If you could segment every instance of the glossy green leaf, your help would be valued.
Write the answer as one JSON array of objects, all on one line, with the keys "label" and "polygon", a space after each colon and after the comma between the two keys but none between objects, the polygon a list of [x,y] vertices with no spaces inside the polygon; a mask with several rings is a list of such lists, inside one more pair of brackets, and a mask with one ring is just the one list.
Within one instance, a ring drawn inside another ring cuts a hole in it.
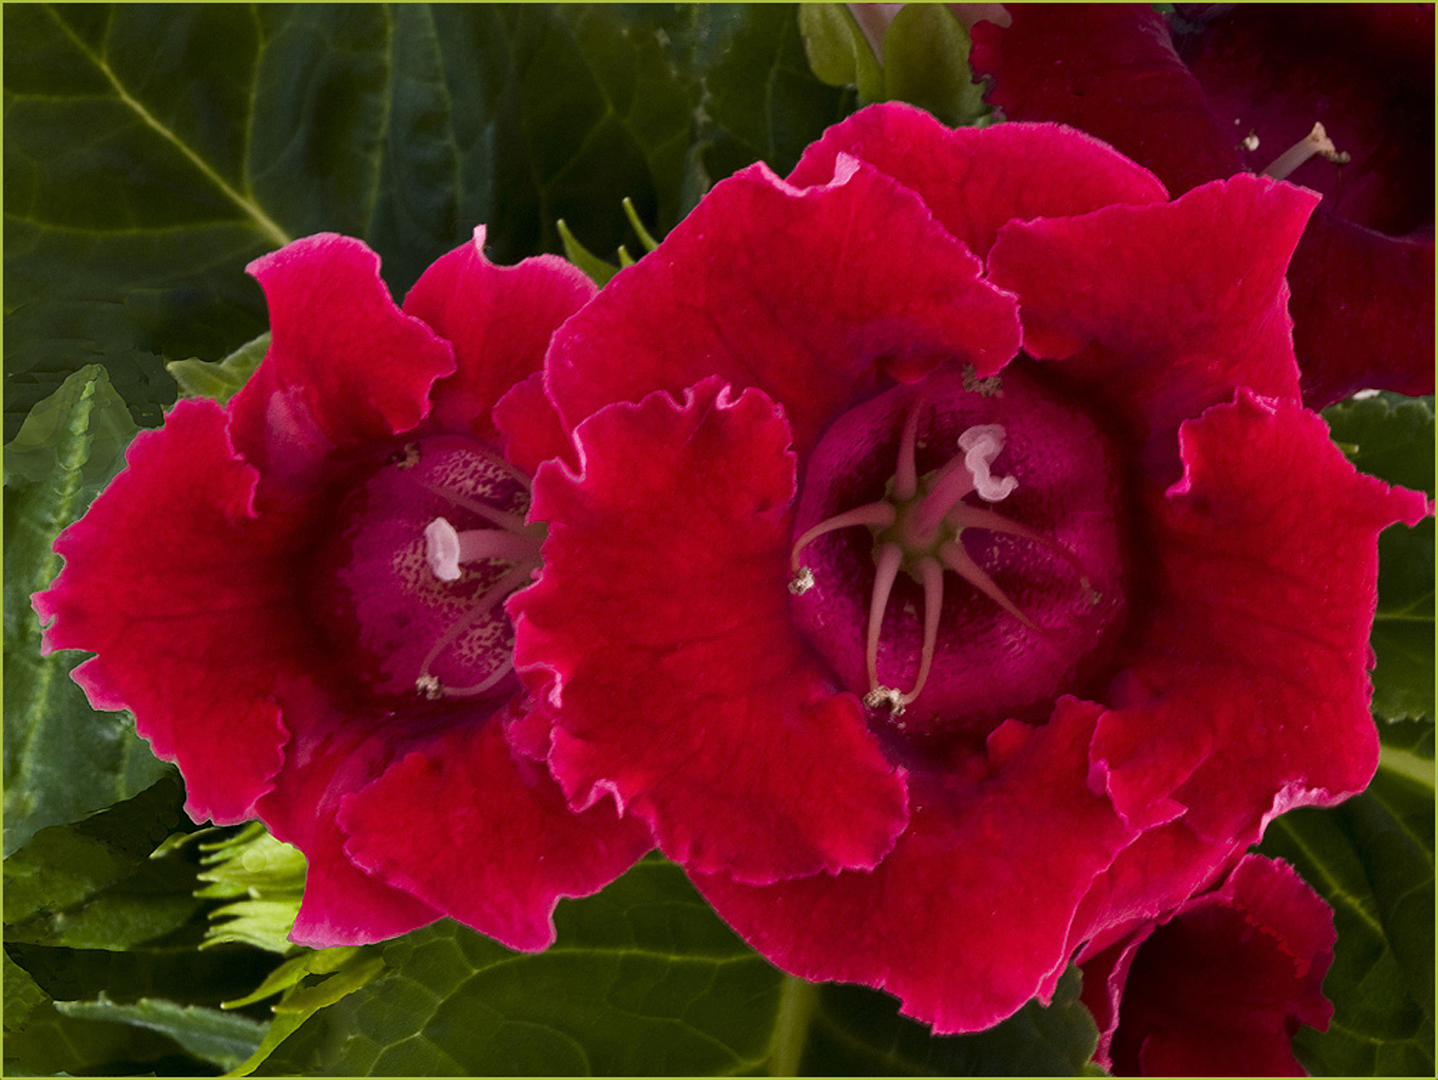
[{"label": "glossy green leaf", "polygon": [[559,942],[544,954],[521,956],[446,920],[384,946],[385,974],[307,1021],[257,1068],[257,1074],[334,1071],[352,1074],[689,1075],[867,1072],[906,1074],[1081,1072],[1098,1038],[1092,1019],[1077,1000],[1079,973],[1066,974],[1052,1007],[1028,1006],[1008,1022],[976,1036],[934,1038],[925,1026],[899,1016],[894,998],[856,986],[817,986],[784,976],[739,941],[697,895],[676,866],[650,858],[596,897],[561,904],[556,914]]},{"label": "glossy green leaf", "polygon": [[17,964],[5,953],[3,957],[3,976],[4,984],[3,1007],[3,1025],[6,1032],[17,1031],[23,1028],[32,1012],[39,1006],[50,1000],[30,974]]},{"label": "glossy green leaf", "polygon": [[1395,769],[1381,767],[1368,791],[1333,809],[1306,808],[1286,813],[1270,825],[1261,850],[1289,861],[1333,907],[1338,940],[1324,990],[1336,1009],[1328,1032],[1303,1028],[1295,1039],[1295,1051],[1311,1073],[1331,1075],[1432,1075],[1434,1066],[1434,955],[1433,786]]},{"label": "glossy green leaf", "polygon": [[162,999],[144,998],[132,1004],[121,1005],[102,997],[94,1001],[56,1002],[56,1008],[63,1015],[83,1019],[121,1023],[153,1031],[170,1038],[189,1054],[225,1070],[234,1069],[255,1052],[265,1032],[265,1026],[247,1017],[196,1006],[180,1006]]},{"label": "glossy green leaf", "polygon": [[560,246],[554,221],[567,216],[588,247],[612,251],[627,234],[620,201],[627,195],[662,232],[677,222],[699,87],[667,61],[656,32],[627,25],[600,5],[317,5],[20,5],[4,10],[7,436],[31,407],[86,361],[104,362],[142,423],[155,424],[176,393],[163,362],[226,355],[265,329],[261,291],[241,273],[248,261],[300,235],[329,230],[360,236],[384,254],[386,278],[401,293],[429,263],[487,221],[490,250],[501,263]]},{"label": "glossy green leaf", "polygon": [[180,821],[183,792],[178,780],[166,776],[141,794],[76,823],[63,826],[51,826],[37,832],[25,847],[4,861],[4,920],[7,928],[24,925],[75,908],[136,871]]},{"label": "glossy green leaf", "polygon": [[854,91],[825,85],[810,70],[799,25],[797,5],[787,4],[710,5],[705,14],[711,21],[706,32],[721,52],[707,75],[705,110],[713,124],[701,133],[709,143],[701,151],[706,180],[712,183],[759,159],[781,175],[789,173],[805,147],[856,107]]},{"label": "glossy green leaf", "polygon": [[121,714],[95,713],[69,673],[84,655],[72,651],[40,656],[40,627],[28,600],[31,594],[48,586],[61,562],[51,549],[56,534],[79,516],[123,462],[121,454],[136,428],[102,367],[91,364],[68,378],[56,393],[37,405],[6,450],[4,625],[4,849],[7,857],[44,826],[73,821],[85,814],[138,793],[173,770],[155,759]]},{"label": "glossy green leaf", "polygon": [[[1374,674],[1374,713],[1386,720],[1426,717],[1431,725],[1434,713],[1434,561],[1435,541],[1434,520],[1430,517],[1412,529],[1398,524],[1384,531],[1379,540],[1379,602],[1371,640],[1378,659]],[[1358,468],[1393,483],[1434,494],[1434,418],[1432,398],[1410,399],[1390,393],[1341,403],[1323,411],[1336,441],[1353,448],[1348,454]]]}]

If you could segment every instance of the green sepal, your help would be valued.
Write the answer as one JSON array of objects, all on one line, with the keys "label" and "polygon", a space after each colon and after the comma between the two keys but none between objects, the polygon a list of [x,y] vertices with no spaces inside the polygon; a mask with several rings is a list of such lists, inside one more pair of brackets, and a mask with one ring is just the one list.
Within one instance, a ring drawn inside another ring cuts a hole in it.
[{"label": "green sepal", "polygon": [[986,120],[992,111],[983,101],[984,85],[974,82],[969,65],[970,35],[946,4],[905,4],[897,13],[885,35],[883,72],[886,100],[906,102],[927,110],[947,126],[974,126]]},{"label": "green sepal", "polygon": [[659,241],[655,239],[642,222],[632,200],[626,196],[622,201],[623,210],[646,252],[653,252],[659,245]]},{"label": "green sepal", "polygon": [[219,361],[210,362],[192,358],[166,363],[166,369],[177,381],[182,397],[209,397],[224,405],[245,384],[264,358],[270,344],[271,334],[267,331],[241,346]]},{"label": "green sepal", "polygon": [[619,271],[620,267],[606,262],[592,253],[579,242],[563,219],[559,219],[555,224],[563,245],[565,257],[588,276],[598,286],[602,288]]},{"label": "green sepal", "polygon": [[799,5],[799,24],[810,66],[816,76],[827,85],[838,87],[853,85],[857,87],[860,103],[865,105],[885,99],[885,84],[883,67],[865,35],[846,5],[837,3],[808,3]]},{"label": "green sepal", "polygon": [[194,893],[198,898],[230,900],[211,913],[211,926],[201,947],[206,948],[239,941],[283,956],[294,949],[288,938],[302,901],[307,863],[301,851],[272,837],[259,823],[251,823],[234,835],[218,841],[200,844],[204,869],[196,877],[205,884]]},{"label": "green sepal", "polygon": [[155,1032],[173,1040],[186,1052],[223,1070],[233,1070],[254,1053],[266,1031],[266,1025],[247,1017],[200,1006],[183,1006],[164,999],[143,998],[131,1004],[119,1004],[102,995],[94,1001],[57,1002],[55,1007],[62,1015],[73,1018],[122,1023]]}]

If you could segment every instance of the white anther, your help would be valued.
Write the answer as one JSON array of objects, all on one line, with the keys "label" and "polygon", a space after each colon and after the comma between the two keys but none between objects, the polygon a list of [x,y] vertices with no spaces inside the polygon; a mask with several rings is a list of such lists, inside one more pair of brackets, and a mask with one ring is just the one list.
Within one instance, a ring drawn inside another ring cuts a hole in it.
[{"label": "white anther", "polygon": [[864,705],[872,709],[876,709],[882,706],[888,706],[891,718],[897,718],[905,712],[904,693],[894,688],[877,686],[866,694],[862,700]]},{"label": "white anther", "polygon": [[435,577],[442,581],[454,581],[459,579],[461,572],[459,564],[460,552],[459,534],[445,518],[437,517],[425,529],[426,559]]},{"label": "white anther", "polygon": [[815,578],[811,569],[807,567],[801,567],[788,585],[789,590],[793,595],[802,596],[815,586]]},{"label": "white anther", "polygon": [[964,465],[972,476],[976,493],[989,503],[1004,500],[1019,484],[1014,476],[995,478],[990,471],[993,460],[1003,450],[1006,434],[1002,425],[991,424],[971,426],[958,437],[959,448],[965,452]]},{"label": "white anther", "polygon": [[416,692],[422,697],[432,701],[441,699],[445,696],[443,687],[439,679],[432,675],[426,674],[417,678],[415,685]]}]

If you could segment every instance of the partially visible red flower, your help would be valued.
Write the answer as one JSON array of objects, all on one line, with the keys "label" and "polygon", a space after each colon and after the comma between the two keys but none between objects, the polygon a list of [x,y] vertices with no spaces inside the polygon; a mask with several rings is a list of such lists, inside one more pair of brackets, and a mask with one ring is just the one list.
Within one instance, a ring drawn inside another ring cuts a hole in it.
[{"label": "partially visible red flower", "polygon": [[1376,534],[1393,520],[1419,520],[1427,500],[1357,473],[1299,397],[1283,271],[1315,199],[1299,187],[1241,174],[1170,200],[1154,176],[1087,135],[1051,124],[951,130],[906,105],[862,110],[809,148],[787,182],[757,165],[718,185],[654,252],[619,275],[554,337],[543,385],[579,452],[536,473],[534,515],[550,523],[543,579],[513,598],[517,667],[542,704],[527,721],[575,808],[615,796],[749,942],[794,975],[881,986],[940,1033],[981,1029],[1048,994],[1079,949],[1101,950],[1222,877],[1274,815],[1296,804],[1330,804],[1366,786],[1378,761],[1366,667],[1376,591]]},{"label": "partially visible red flower", "polygon": [[[994,81],[987,98],[1013,120],[1065,122],[1096,135],[1155,172],[1175,195],[1207,181],[1245,171],[1267,171],[1318,191],[1324,196],[1291,260],[1293,330],[1306,403],[1319,408],[1367,386],[1417,394],[1433,391],[1434,16],[1432,4],[1271,5],[1191,5],[1181,10],[1203,23],[1175,41],[1168,24],[1150,5],[1010,4],[1011,26],[978,23],[973,30],[973,68]],[[1306,147],[1317,122],[1333,145],[1327,157]]]},{"label": "partially visible red flower", "polygon": [[1286,863],[1251,855],[1239,862],[1220,889],[1190,898],[1162,920],[1145,924],[1129,937],[1083,963],[1084,999],[1100,1025],[1100,1039],[1094,1061],[1117,1075],[1210,1076],[1223,1075],[1305,1075],[1290,1046],[1301,1023],[1325,1031],[1334,1010],[1320,990],[1331,961],[1336,937],[1330,908]]},{"label": "partially visible red flower", "polygon": [[95,651],[74,673],[96,708],[129,709],[157,754],[182,769],[191,817],[230,824],[256,816],[308,857],[307,881],[292,939],[315,946],[377,941],[449,914],[518,949],[541,949],[554,939],[550,915],[558,896],[592,893],[619,874],[649,846],[646,831],[604,806],[574,817],[542,765],[511,749],[509,731],[528,709],[511,664],[512,633],[501,603],[537,571],[543,527],[527,525],[529,469],[558,447],[543,423],[495,424],[495,403],[537,369],[552,330],[594,295],[588,280],[561,260],[546,256],[503,269],[485,261],[481,228],[473,240],[432,265],[397,309],[379,276],[379,259],[359,241],[328,234],[303,239],[250,265],[270,304],[273,341],[264,362],[225,409],[208,399],[179,401],[160,430],[139,434],[128,452],[128,467],[54,545],[66,564],[50,590],[34,596],[48,648]]}]

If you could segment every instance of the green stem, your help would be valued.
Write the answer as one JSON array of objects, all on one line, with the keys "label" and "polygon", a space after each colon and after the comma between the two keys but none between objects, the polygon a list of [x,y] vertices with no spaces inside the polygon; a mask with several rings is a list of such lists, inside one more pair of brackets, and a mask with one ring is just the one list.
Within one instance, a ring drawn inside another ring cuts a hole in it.
[{"label": "green stem", "polygon": [[778,1013],[769,1056],[769,1075],[774,1076],[797,1076],[807,1038],[807,1033],[818,1003],[818,987],[804,980],[785,974],[781,987]]}]

